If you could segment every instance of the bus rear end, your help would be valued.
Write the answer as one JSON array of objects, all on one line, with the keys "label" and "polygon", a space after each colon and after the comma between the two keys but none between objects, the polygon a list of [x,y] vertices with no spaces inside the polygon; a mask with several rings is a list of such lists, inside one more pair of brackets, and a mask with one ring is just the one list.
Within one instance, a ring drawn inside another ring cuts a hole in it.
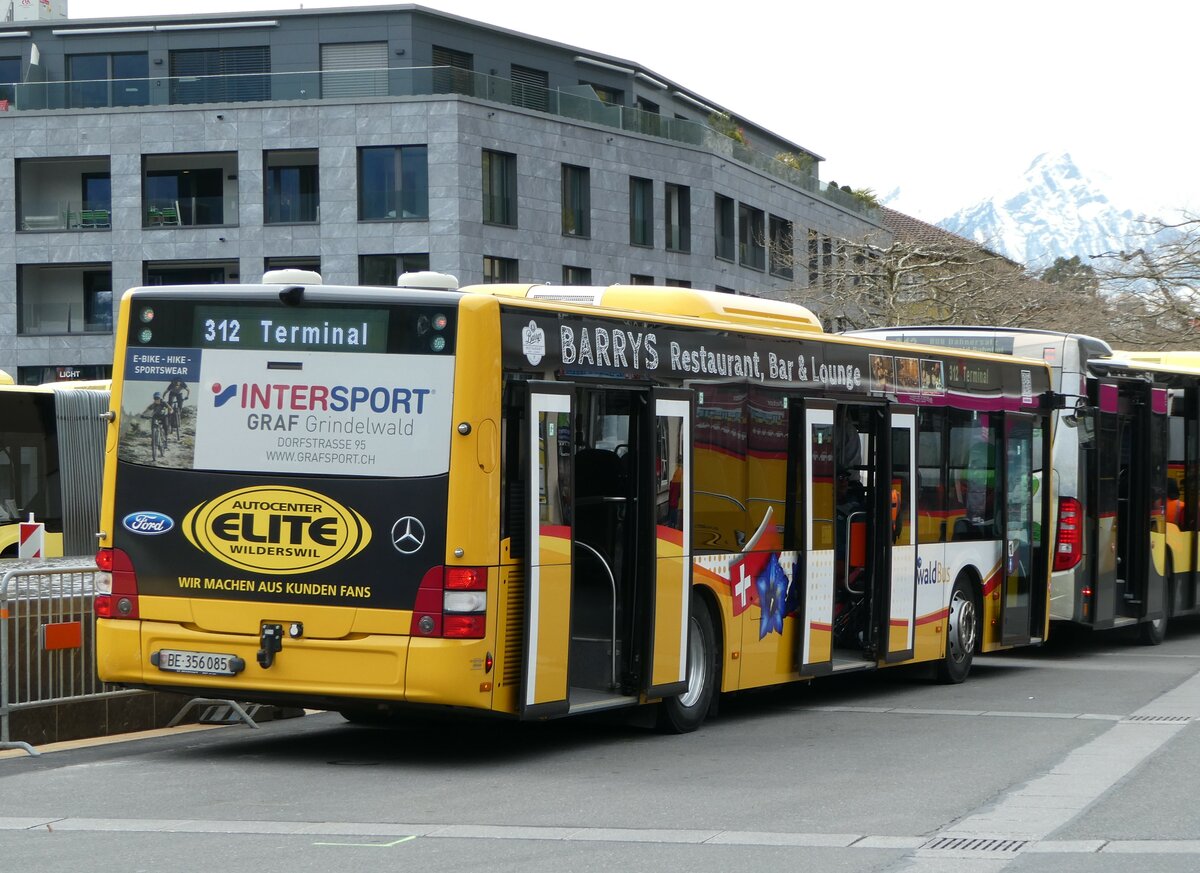
[{"label": "bus rear end", "polygon": [[[99,564],[104,572],[96,601],[100,673],[104,681],[192,694],[350,710],[415,700],[481,708],[491,706],[473,667],[487,658],[487,586],[497,560],[494,547],[467,549],[478,564],[445,566],[452,458],[456,399],[457,357],[461,296],[453,292],[307,287],[296,285],[137,289],[124,297],[119,322]],[[488,386],[474,383],[463,394],[476,417]],[[425,653],[413,656],[415,636]]]}]

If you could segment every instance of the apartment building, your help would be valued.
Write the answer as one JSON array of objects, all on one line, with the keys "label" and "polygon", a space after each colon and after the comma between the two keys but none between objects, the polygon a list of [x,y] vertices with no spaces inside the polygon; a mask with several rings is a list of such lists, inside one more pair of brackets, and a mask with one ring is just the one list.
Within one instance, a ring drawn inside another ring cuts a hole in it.
[{"label": "apartment building", "polygon": [[820,157],[636,62],[411,5],[393,6],[110,19],[11,20],[0,25],[0,229],[0,330],[0,366],[22,383],[106,376],[110,370],[114,300],[127,288],[147,284],[257,282],[268,268],[317,269],[330,284],[391,284],[405,270],[430,269],[456,274],[462,282],[519,281],[578,284],[661,283],[773,296],[815,281],[838,239],[883,232],[876,209],[819,181]]}]

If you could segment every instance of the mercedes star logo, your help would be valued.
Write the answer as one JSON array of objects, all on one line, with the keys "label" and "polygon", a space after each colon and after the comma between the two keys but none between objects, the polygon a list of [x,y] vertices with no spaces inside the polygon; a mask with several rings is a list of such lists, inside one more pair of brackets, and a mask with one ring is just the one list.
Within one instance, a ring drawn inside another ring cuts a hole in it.
[{"label": "mercedes star logo", "polygon": [[408,555],[416,552],[423,546],[426,534],[425,529],[421,521],[414,516],[405,516],[396,521],[391,530],[393,546],[402,554]]}]

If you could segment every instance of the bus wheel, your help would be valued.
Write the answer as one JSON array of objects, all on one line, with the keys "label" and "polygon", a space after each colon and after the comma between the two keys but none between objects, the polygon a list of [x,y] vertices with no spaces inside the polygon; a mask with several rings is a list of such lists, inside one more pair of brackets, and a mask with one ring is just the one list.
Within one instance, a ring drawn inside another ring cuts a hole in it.
[{"label": "bus wheel", "polygon": [[967,576],[958,576],[951,593],[947,623],[947,638],[945,655],[937,665],[935,674],[938,682],[945,684],[958,684],[966,679],[972,664],[978,633],[978,613],[972,585]]},{"label": "bus wheel", "polygon": [[663,700],[659,707],[657,726],[660,731],[671,733],[682,733],[696,730],[703,722],[710,709],[719,679],[719,669],[716,634],[710,612],[702,598],[692,594],[688,644],[687,690],[680,695]]}]

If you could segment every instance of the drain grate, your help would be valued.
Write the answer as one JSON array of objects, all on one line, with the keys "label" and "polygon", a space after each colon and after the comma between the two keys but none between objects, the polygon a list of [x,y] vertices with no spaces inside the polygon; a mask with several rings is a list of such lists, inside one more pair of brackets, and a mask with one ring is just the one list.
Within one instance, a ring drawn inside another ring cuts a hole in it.
[{"label": "drain grate", "polygon": [[1008,854],[1016,854],[1030,842],[1026,840],[999,838],[974,837],[935,837],[920,848],[924,850]]},{"label": "drain grate", "polygon": [[1122,723],[1153,724],[1186,724],[1192,720],[1192,716],[1180,715],[1134,715],[1122,719]]}]

